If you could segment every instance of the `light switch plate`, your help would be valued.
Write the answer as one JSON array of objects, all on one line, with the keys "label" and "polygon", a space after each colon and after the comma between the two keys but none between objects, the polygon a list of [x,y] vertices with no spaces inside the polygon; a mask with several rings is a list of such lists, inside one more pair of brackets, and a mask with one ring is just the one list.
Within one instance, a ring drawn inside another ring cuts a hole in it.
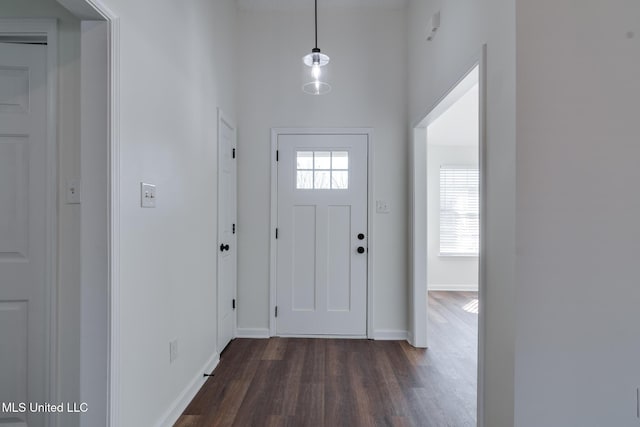
[{"label": "light switch plate", "polygon": [[66,181],[65,199],[67,204],[80,204],[80,181],[77,179],[71,179]]},{"label": "light switch plate", "polygon": [[141,207],[146,208],[156,208],[156,186],[152,184],[141,182]]},{"label": "light switch plate", "polygon": [[380,200],[376,200],[376,212],[379,213],[383,213],[385,214],[390,213],[390,206],[389,202],[384,201]]}]

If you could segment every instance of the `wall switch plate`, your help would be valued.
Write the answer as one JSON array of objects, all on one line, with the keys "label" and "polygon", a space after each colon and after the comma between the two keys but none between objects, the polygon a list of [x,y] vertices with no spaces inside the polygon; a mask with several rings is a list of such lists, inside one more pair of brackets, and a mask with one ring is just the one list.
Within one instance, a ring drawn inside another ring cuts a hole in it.
[{"label": "wall switch plate", "polygon": [[376,202],[376,212],[379,213],[383,213],[385,214],[390,213],[390,206],[389,202],[379,200],[377,201]]},{"label": "wall switch plate", "polygon": [[71,179],[66,181],[65,198],[67,204],[80,204],[80,181],[77,179]]},{"label": "wall switch plate", "polygon": [[141,182],[141,207],[146,208],[156,208],[156,186],[152,184]]},{"label": "wall switch plate", "polygon": [[169,342],[169,362],[172,363],[178,358],[178,341],[179,340],[175,339]]}]

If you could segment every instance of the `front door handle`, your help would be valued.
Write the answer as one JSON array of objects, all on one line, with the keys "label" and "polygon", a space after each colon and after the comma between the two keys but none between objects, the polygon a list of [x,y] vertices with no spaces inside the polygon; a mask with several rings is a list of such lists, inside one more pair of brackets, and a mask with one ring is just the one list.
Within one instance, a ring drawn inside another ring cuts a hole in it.
[{"label": "front door handle", "polygon": [[220,246],[220,250],[221,252],[228,251],[230,247],[229,248],[229,244],[221,244]]},{"label": "front door handle", "polygon": [[357,249],[357,251],[359,254],[363,254],[365,252],[365,248],[363,246],[359,246]]}]

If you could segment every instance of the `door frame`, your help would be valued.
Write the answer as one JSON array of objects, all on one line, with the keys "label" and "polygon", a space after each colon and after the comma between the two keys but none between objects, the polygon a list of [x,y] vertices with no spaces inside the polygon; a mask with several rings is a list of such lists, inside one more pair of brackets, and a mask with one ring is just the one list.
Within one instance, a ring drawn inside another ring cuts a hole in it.
[{"label": "door frame", "polygon": [[[94,325],[104,330],[104,335],[89,337],[98,340],[107,339],[107,352],[105,360],[81,359],[87,370],[93,370],[97,373],[105,373],[107,380],[106,388],[100,392],[105,396],[106,414],[99,414],[99,418],[104,417],[105,425],[114,427],[121,424],[119,415],[120,379],[120,361],[121,357],[119,304],[120,298],[120,172],[120,92],[120,74],[119,70],[120,46],[119,18],[100,0],[55,0],[81,21],[105,21],[107,25],[107,91],[107,116],[102,118],[106,122],[107,134],[104,139],[108,141],[107,156],[104,160],[108,177],[103,177],[104,171],[93,171],[95,180],[106,179],[109,188],[99,190],[103,194],[108,214],[107,224],[100,223],[95,226],[108,228],[102,243],[108,247],[108,259],[94,260],[104,264],[107,301],[92,301],[93,303],[106,304],[106,318],[104,324]],[[90,424],[93,420],[80,418],[80,426]],[[81,92],[81,103],[93,101]],[[81,44],[86,36],[81,32]]]},{"label": "door frame", "polygon": [[[216,246],[221,243],[221,239],[219,225],[221,209],[220,190],[220,181],[221,170],[219,165],[221,150],[221,123],[224,123],[233,129],[234,137],[234,148],[237,154],[237,128],[235,123],[222,109],[218,107],[217,112],[217,159],[218,163],[217,168],[217,211],[216,234]],[[220,297],[221,279],[221,271],[219,262],[221,253],[217,252],[216,259],[216,311],[217,316],[216,339],[216,348],[219,355],[224,348],[219,348],[220,331],[221,323]],[[237,241],[237,233],[236,235],[236,246],[235,250],[236,262],[236,269],[235,274],[236,280],[234,290],[234,297],[237,301],[237,258],[238,254]],[[233,338],[237,337],[237,310],[233,309]],[[237,162],[236,160],[235,177],[236,184],[235,189],[236,211],[236,228],[237,226]]]},{"label": "door frame", "polygon": [[[58,209],[58,156],[57,131],[58,123],[57,98],[58,76],[57,68],[58,42],[58,34],[57,23],[56,19],[4,18],[0,20],[0,34],[35,34],[44,36],[47,40],[46,53],[47,95],[46,108],[46,193],[45,280],[45,313],[44,318],[48,319],[49,327],[44,327],[45,333],[46,350],[45,359],[45,397],[52,402],[58,402],[58,373],[57,369],[58,329],[57,297],[58,293]],[[54,415],[47,417],[47,423],[51,426]]]},{"label": "door frame", "polygon": [[373,324],[374,318],[374,289],[373,270],[375,250],[373,231],[374,193],[374,182],[373,177],[374,155],[373,128],[271,128],[271,154],[270,158],[271,180],[270,203],[270,263],[269,286],[270,292],[269,315],[269,336],[277,336],[276,325],[275,308],[277,304],[277,244],[275,236],[275,230],[277,226],[278,212],[277,206],[278,202],[277,179],[277,144],[279,135],[365,135],[367,139],[367,218],[368,250],[366,286],[367,292],[367,311],[366,315],[367,321],[366,337],[370,339],[374,338]]},{"label": "door frame", "polygon": [[470,60],[470,66],[466,67],[457,81],[440,97],[420,120],[412,125],[413,139],[410,145],[411,180],[410,184],[411,198],[411,291],[412,309],[410,343],[416,347],[428,348],[427,321],[427,271],[425,265],[427,247],[426,234],[426,128],[444,100],[472,70],[478,67],[479,103],[479,156],[478,160],[479,172],[479,213],[480,243],[478,261],[478,289],[479,311],[478,317],[477,380],[477,418],[479,427],[483,425],[484,390],[484,360],[486,316],[485,310],[486,280],[486,163],[487,137],[486,127],[487,71],[487,45],[483,44],[480,51]]}]

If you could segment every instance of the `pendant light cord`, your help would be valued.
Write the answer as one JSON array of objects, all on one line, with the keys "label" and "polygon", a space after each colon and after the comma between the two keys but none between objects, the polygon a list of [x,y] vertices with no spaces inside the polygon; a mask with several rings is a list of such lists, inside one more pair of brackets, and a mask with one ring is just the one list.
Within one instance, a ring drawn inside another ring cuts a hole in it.
[{"label": "pendant light cord", "polygon": [[317,50],[318,46],[318,30],[317,11],[317,0],[315,0],[315,47]]}]

